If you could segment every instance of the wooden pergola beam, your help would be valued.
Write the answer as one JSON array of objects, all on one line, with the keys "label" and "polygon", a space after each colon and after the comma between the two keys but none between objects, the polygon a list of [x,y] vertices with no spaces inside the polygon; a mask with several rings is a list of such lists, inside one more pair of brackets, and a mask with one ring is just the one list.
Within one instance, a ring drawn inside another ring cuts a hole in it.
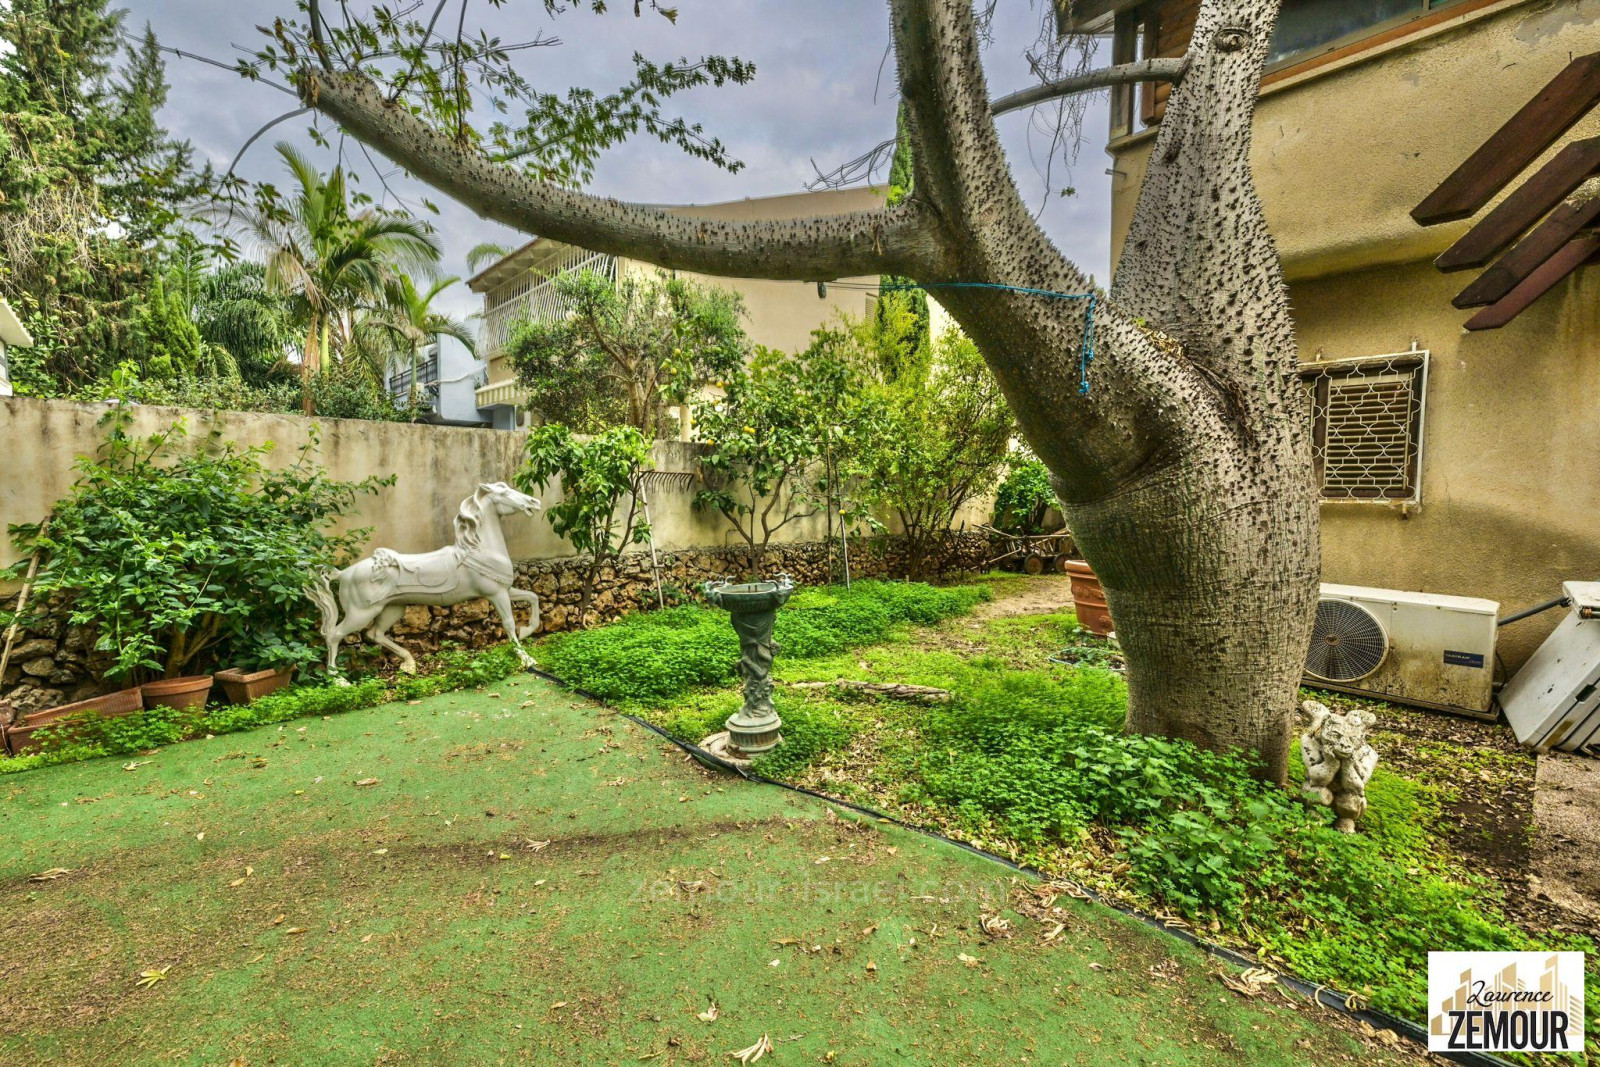
[{"label": "wooden pergola beam", "polygon": [[1513,242],[1588,178],[1600,172],[1600,137],[1592,137],[1566,146],[1525,183],[1516,189],[1468,232],[1435,260],[1435,267],[1442,272],[1451,272],[1483,266]]},{"label": "wooden pergola beam", "polygon": [[1573,240],[1544,262],[1514,289],[1490,307],[1485,308],[1472,317],[1465,325],[1466,330],[1475,332],[1503,327],[1557,284],[1580,267],[1593,259],[1600,250],[1600,235],[1590,234]]},{"label": "wooden pergola beam", "polygon": [[1574,59],[1411,212],[1413,219],[1423,227],[1472,216],[1600,101],[1600,52]]},{"label": "wooden pergola beam", "polygon": [[1544,263],[1564,248],[1573,238],[1600,218],[1600,179],[1596,179],[1561,204],[1536,228],[1510,251],[1459,293],[1451,302],[1459,309],[1495,304],[1527,279]]}]

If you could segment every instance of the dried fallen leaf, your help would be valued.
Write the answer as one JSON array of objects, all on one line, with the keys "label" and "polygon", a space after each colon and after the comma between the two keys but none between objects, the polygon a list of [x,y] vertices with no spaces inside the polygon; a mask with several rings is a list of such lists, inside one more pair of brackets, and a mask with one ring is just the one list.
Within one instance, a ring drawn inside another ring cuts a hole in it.
[{"label": "dried fallen leaf", "polygon": [[50,868],[31,876],[29,881],[39,882],[48,881],[57,879],[66,874],[71,872],[71,869],[63,868]]},{"label": "dried fallen leaf", "polygon": [[876,974],[878,969],[876,963],[870,959],[867,962],[865,969],[868,974]]},{"label": "dried fallen leaf", "polygon": [[1046,943],[1052,942],[1060,936],[1066,929],[1065,923],[1056,922],[1054,927],[1043,934],[1041,940]]},{"label": "dried fallen leaf", "polygon": [[1148,972],[1153,978],[1164,981],[1173,981],[1180,977],[1181,969],[1178,960],[1174,957],[1169,957],[1160,963],[1149,967]]},{"label": "dried fallen leaf", "polygon": [[386,855],[390,851],[386,848],[381,848],[373,850],[372,854],[379,856]]},{"label": "dried fallen leaf", "polygon": [[357,780],[353,783],[355,786],[362,787],[371,786],[379,783],[379,779],[374,777]]},{"label": "dried fallen leaf", "polygon": [[296,935],[306,933],[306,928],[302,927],[295,926],[284,929],[285,935]]},{"label": "dried fallen leaf", "polygon": [[769,1035],[763,1034],[761,1038],[755,1043],[742,1050],[728,1053],[729,1057],[734,1058],[745,1064],[752,1063],[760,1059],[767,1053],[774,1050]]},{"label": "dried fallen leaf", "polygon": [[1250,997],[1260,996],[1272,987],[1277,981],[1276,976],[1263,968],[1250,968],[1237,975],[1230,972],[1222,972],[1218,977],[1226,987],[1242,995]]},{"label": "dried fallen leaf", "polygon": [[236,888],[244,884],[246,877],[239,877],[227,883],[228,888]]},{"label": "dried fallen leaf", "polygon": [[697,1018],[704,1022],[712,1022],[716,1020],[720,1014],[718,1007],[715,1002],[711,1002],[706,1010],[697,1014]]},{"label": "dried fallen leaf", "polygon": [[957,959],[968,967],[975,967],[981,964],[981,960],[965,953],[959,953]]},{"label": "dried fallen leaf", "polygon": [[142,971],[136,984],[141,987],[150,988],[164,979],[170,969],[170,964],[166,967]]},{"label": "dried fallen leaf", "polygon": [[566,1001],[559,1001],[553,1003],[551,1006],[551,1010],[558,1009],[567,1006],[568,1002]]},{"label": "dried fallen leaf", "polygon": [[1011,925],[1008,920],[996,914],[982,914],[980,918],[980,927],[984,933],[994,938],[1008,938],[1012,936]]},{"label": "dried fallen leaf", "polygon": [[132,771],[143,765],[147,765],[154,761],[146,760],[135,760],[123,765],[122,768],[125,771]]}]

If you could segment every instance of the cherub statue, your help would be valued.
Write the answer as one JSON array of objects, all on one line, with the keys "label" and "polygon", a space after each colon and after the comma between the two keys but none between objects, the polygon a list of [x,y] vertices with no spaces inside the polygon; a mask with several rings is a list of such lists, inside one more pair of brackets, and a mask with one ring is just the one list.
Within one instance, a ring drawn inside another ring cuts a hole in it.
[{"label": "cherub statue", "polygon": [[1366,741],[1366,729],[1377,721],[1373,713],[1363,710],[1335,711],[1318,702],[1305,700],[1299,712],[1302,723],[1301,753],[1306,771],[1306,781],[1303,796],[1310,803],[1332,807],[1338,817],[1335,826],[1340,832],[1354,833],[1356,822],[1366,810],[1365,789],[1379,758],[1377,753]]}]

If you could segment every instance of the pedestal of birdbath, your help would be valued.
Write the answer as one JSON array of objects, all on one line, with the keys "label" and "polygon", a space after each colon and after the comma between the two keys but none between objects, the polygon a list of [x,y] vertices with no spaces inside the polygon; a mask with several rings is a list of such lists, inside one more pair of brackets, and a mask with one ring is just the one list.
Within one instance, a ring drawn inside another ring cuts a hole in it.
[{"label": "pedestal of birdbath", "polygon": [[772,636],[777,611],[794,591],[793,581],[784,573],[775,580],[738,584],[711,582],[703,587],[709,601],[730,611],[731,622],[740,639],[741,651],[738,670],[744,684],[744,705],[725,721],[726,730],[707,738],[700,746],[723,758],[743,763],[781,743],[781,720],[772,703],[771,667],[776,649]]}]

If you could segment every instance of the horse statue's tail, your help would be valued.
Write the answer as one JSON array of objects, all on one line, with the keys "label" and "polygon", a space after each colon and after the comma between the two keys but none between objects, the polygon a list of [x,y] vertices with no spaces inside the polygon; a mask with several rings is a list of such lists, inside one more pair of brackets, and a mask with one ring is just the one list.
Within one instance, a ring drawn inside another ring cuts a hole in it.
[{"label": "horse statue's tail", "polygon": [[332,643],[338,631],[339,607],[331,586],[331,580],[339,572],[326,566],[317,568],[312,580],[304,589],[305,593],[319,608],[321,615],[320,631],[324,639]]}]

